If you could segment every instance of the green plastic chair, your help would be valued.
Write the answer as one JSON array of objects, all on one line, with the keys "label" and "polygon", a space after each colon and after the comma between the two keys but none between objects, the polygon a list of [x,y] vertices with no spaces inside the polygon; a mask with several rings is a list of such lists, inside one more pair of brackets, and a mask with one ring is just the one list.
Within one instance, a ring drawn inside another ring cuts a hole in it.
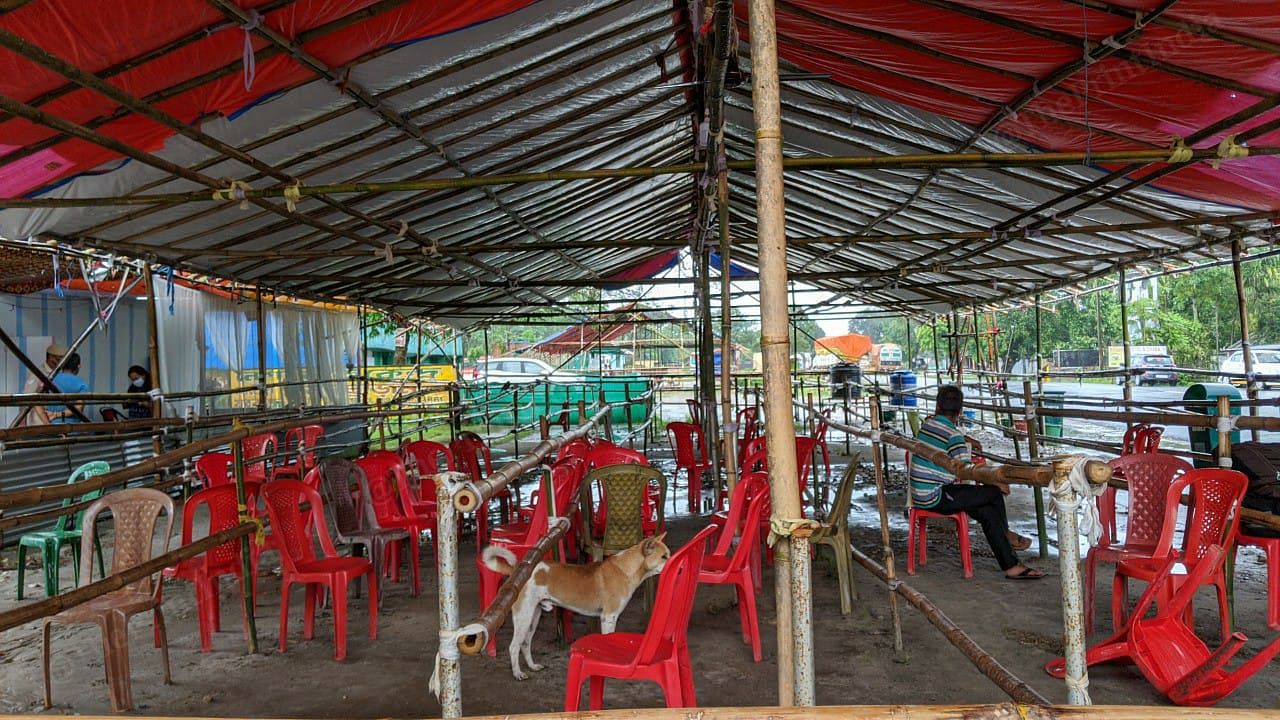
[{"label": "green plastic chair", "polygon": [[[46,596],[53,597],[59,593],[59,556],[63,545],[70,545],[73,555],[73,569],[76,586],[80,583],[81,531],[83,509],[72,516],[66,515],[60,516],[53,530],[29,532],[20,537],[18,555],[17,599],[22,600],[24,593],[25,557],[29,548],[39,549],[42,555]],[[67,484],[73,484],[93,476],[105,474],[111,470],[106,461],[92,461],[77,468],[70,476]],[[101,577],[106,576],[101,545],[95,529],[94,544],[98,558],[98,566]],[[94,501],[104,493],[99,489],[80,496],[79,502]],[[69,498],[63,501],[63,508],[71,505],[73,501]]]}]

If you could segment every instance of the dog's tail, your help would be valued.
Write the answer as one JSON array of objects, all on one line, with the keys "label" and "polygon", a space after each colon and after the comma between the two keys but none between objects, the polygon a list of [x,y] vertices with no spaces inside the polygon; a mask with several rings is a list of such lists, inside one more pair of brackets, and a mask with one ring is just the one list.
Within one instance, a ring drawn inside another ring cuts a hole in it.
[{"label": "dog's tail", "polygon": [[489,545],[482,551],[482,560],[487,568],[502,575],[510,575],[518,561],[517,557],[507,548],[496,545]]}]

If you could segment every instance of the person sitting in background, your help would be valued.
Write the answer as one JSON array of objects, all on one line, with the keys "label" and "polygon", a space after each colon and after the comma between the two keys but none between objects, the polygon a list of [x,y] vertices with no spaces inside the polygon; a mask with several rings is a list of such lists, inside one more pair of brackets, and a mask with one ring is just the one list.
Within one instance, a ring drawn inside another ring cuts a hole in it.
[{"label": "person sitting in background", "polygon": [[[71,353],[65,357],[62,370],[51,379],[54,385],[60,393],[90,393],[90,386],[78,376],[81,366],[81,361],[78,353]],[[82,421],[73,409],[83,412],[85,401],[80,401],[66,405],[60,404],[34,408],[33,412],[41,413],[43,421],[50,424],[57,424],[78,423]]]},{"label": "person sitting in background", "polygon": [[[1044,577],[1043,573],[1022,564],[1014,551],[1029,548],[1030,540],[1009,531],[1004,498],[1009,492],[1009,486],[1003,483],[977,484],[957,484],[955,474],[919,455],[914,455],[911,462],[910,479],[912,500],[915,507],[946,515],[964,512],[979,523],[1000,567],[1008,579],[1038,579]],[[951,458],[961,462],[972,462],[972,452],[965,437],[957,427],[963,409],[964,397],[960,388],[952,384],[938,388],[935,413],[921,424],[917,437],[921,442],[946,452]],[[981,447],[976,440],[970,440],[979,452]]]},{"label": "person sitting in background", "polygon": [[[47,347],[45,355],[45,365],[44,372],[47,374],[52,372],[68,351],[66,347],[53,342]],[[29,373],[23,388],[23,394],[35,394],[44,392],[43,384],[35,373]],[[30,425],[40,425],[47,424],[44,414],[39,412],[39,406],[34,406],[27,412],[25,424]]]},{"label": "person sitting in background", "polygon": [[[143,366],[134,365],[129,367],[127,372],[131,385],[124,391],[128,393],[140,393],[145,396],[153,387],[150,374]],[[148,398],[141,398],[137,401],[129,401],[122,404],[129,419],[147,419],[152,417],[152,401]]]}]

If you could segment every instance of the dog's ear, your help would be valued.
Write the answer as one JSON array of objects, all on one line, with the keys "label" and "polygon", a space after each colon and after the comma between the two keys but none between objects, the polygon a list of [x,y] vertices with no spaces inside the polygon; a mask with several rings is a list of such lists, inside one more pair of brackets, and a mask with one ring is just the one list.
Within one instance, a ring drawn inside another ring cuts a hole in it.
[{"label": "dog's ear", "polygon": [[647,556],[656,552],[661,541],[661,536],[655,536],[657,537],[645,538],[641,544],[641,550],[643,555]]}]

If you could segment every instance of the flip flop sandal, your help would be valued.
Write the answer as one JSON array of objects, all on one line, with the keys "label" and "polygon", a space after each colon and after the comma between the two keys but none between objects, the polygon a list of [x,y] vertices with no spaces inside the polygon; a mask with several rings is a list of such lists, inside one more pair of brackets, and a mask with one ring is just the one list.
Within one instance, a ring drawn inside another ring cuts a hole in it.
[{"label": "flip flop sandal", "polygon": [[1029,567],[1025,567],[1023,571],[1016,575],[1005,575],[1005,578],[1009,580],[1036,580],[1045,578],[1045,574],[1039,571]]}]

